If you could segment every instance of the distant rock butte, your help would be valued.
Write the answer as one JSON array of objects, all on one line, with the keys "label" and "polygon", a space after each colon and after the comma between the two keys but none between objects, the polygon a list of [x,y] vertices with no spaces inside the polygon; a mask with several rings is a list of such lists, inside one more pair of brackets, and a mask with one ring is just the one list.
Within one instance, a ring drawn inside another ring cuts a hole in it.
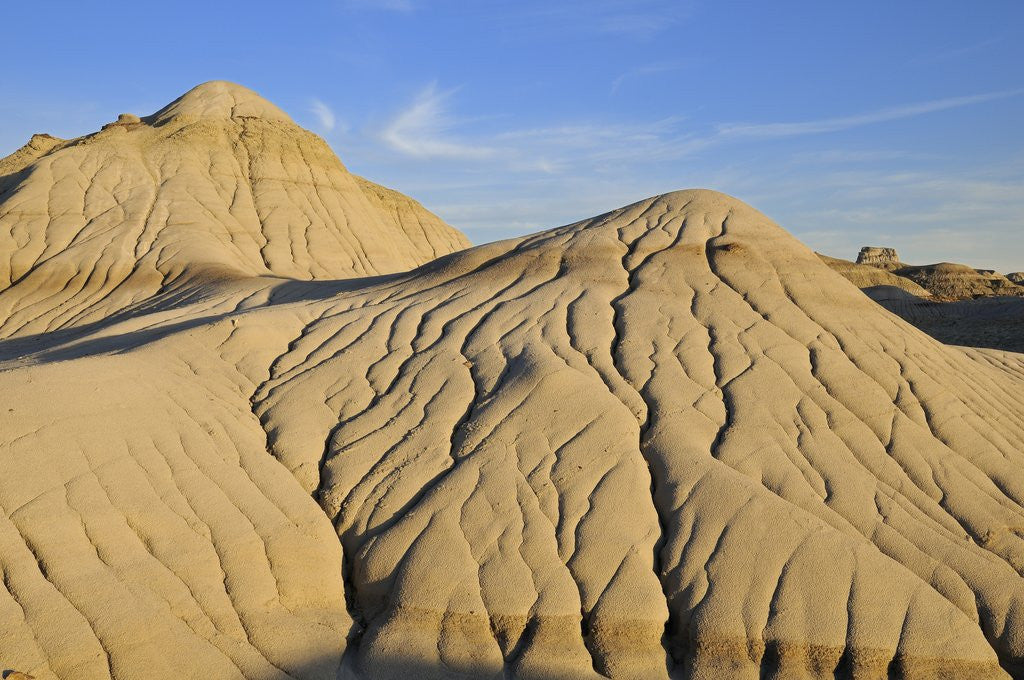
[{"label": "distant rock butte", "polygon": [[949,263],[915,266],[899,262],[895,250],[887,248],[864,247],[857,258],[870,264],[861,264],[821,255],[823,261],[858,287],[878,303],[943,342],[954,344],[1024,352],[1024,284],[1024,272],[1004,276],[993,270],[975,269],[965,265]]},{"label": "distant rock butte", "polygon": [[222,678],[272,680],[517,678],[808,679],[1004,680],[1024,675],[1024,357],[1015,353],[945,346],[882,308],[767,217],[734,198],[702,189],[662,194],[578,223],[453,253],[461,238],[411,199],[350,176],[323,144],[235,86],[218,84],[173,103],[159,115],[56,146],[5,178],[0,195],[0,299],[7,318],[0,356],[0,663],[45,680]]},{"label": "distant rock butte", "polygon": [[918,295],[920,289],[927,291],[927,295],[939,301],[963,300],[994,296],[1024,296],[1024,274],[1018,273],[1006,277],[992,270],[976,269],[964,265],[947,262],[921,266],[914,266],[900,262],[896,252],[893,248],[863,247],[858,254],[856,264],[879,269],[892,274],[893,278],[879,278],[847,261],[835,258],[826,258],[827,263],[862,289],[879,285],[894,286]]},{"label": "distant rock butte", "polygon": [[856,262],[857,264],[868,265],[885,269],[894,269],[901,266],[896,250],[891,248],[871,247],[863,247],[859,253]]}]

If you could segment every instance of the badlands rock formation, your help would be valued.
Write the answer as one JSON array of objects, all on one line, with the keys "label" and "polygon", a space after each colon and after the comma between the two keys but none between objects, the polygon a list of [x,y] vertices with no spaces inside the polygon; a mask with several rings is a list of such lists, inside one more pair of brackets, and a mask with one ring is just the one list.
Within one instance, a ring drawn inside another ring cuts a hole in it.
[{"label": "badlands rock formation", "polygon": [[856,264],[867,265],[888,270],[897,269],[903,265],[899,260],[896,250],[891,248],[873,247],[866,246],[861,249],[856,260]]},{"label": "badlands rock formation", "polygon": [[[856,263],[834,258],[822,257],[827,264],[860,287],[865,288],[881,285],[898,287],[920,297],[922,289],[926,291],[925,296],[933,296],[938,300],[966,300],[983,297],[1004,296],[1024,296],[1024,286],[1019,285],[1024,279],[1024,275],[1017,273],[1004,276],[993,270],[974,269],[966,265],[945,262],[921,266],[912,266],[900,262],[896,251],[891,248],[865,247],[859,252]],[[873,274],[871,270],[886,272],[890,276]]]},{"label": "badlands rock formation", "polygon": [[872,265],[860,264],[818,253],[819,258],[832,269],[858,287],[867,291],[881,287],[893,287],[920,298],[931,298],[931,293],[912,280],[893,273],[884,268]]},{"label": "badlands rock formation", "polygon": [[905,266],[896,270],[896,274],[914,281],[931,292],[937,299],[954,300],[964,300],[976,298],[1006,295],[1024,295],[1024,288],[1015,284],[1007,278],[991,270],[978,270],[965,265],[946,262],[923,266]]},{"label": "badlands rock formation", "polygon": [[[1024,361],[1018,354],[944,346],[877,305],[769,219],[733,198],[700,189],[658,196],[583,222],[447,255],[409,272],[362,278],[460,243],[460,237],[403,196],[361,185],[326,156],[288,167],[324,169],[314,186],[340,202],[325,214],[293,196],[309,185],[280,170],[295,151],[285,140],[309,140],[275,108],[232,86],[216,84],[114,134],[142,140],[179,124],[187,132],[161,140],[181,159],[236,145],[223,136],[261,128],[261,144],[249,158],[269,184],[225,179],[201,165],[172,161],[150,185],[133,174],[134,155],[95,189],[111,203],[85,234],[80,201],[53,208],[39,196],[76,192],[97,166],[72,143],[41,152],[5,180],[3,253],[13,271],[0,296],[13,301],[0,350],[0,665],[42,678],[537,678],[1005,678],[1024,674]],[[139,217],[128,185],[175,192]],[[42,233],[47,256],[31,259],[12,247]],[[24,281],[56,259],[36,298]],[[313,244],[337,244],[329,257]]]},{"label": "badlands rock formation", "polygon": [[864,290],[866,294],[880,304],[940,341],[949,344],[1024,352],[1024,297],[996,297],[984,296],[976,299],[938,302],[913,296],[900,289],[882,286]]},{"label": "badlands rock formation", "polygon": [[1024,352],[1024,286],[1017,285],[1017,281],[1024,281],[1015,274],[1004,276],[992,270],[977,270],[964,265],[945,263],[917,267],[900,263],[892,249],[863,248],[857,261],[866,260],[871,264],[860,264],[819,254],[820,258],[832,269],[860,288],[872,299],[942,342],[952,344]]},{"label": "badlands rock formation", "polygon": [[245,281],[257,276],[310,279],[364,276],[407,270],[445,253],[469,246],[465,238],[412,201],[349,174],[324,141],[294,124],[281,110],[244,87],[217,81],[199,86],[143,121],[127,114],[98,133],[69,141],[38,134],[23,148],[0,163],[0,336],[40,332],[101,320],[163,292],[183,290],[204,279]]}]

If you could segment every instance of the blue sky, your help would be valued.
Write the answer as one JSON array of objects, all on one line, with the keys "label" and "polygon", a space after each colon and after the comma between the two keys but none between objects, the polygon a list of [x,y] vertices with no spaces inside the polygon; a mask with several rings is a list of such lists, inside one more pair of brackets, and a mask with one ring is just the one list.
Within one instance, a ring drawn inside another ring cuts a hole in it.
[{"label": "blue sky", "polygon": [[149,114],[197,83],[222,78],[251,87],[289,112],[297,122],[325,137],[351,170],[412,195],[480,243],[575,221],[659,192],[698,186],[726,191],[756,206],[817,250],[851,259],[862,244],[894,246],[908,262],[956,261],[1008,271],[1024,270],[1024,4],[1018,0],[862,2],[661,0],[331,0],[316,2],[180,2],[171,3],[45,2],[6,4],[0,83],[0,155],[15,150],[35,131],[70,137],[93,131],[122,111]]}]

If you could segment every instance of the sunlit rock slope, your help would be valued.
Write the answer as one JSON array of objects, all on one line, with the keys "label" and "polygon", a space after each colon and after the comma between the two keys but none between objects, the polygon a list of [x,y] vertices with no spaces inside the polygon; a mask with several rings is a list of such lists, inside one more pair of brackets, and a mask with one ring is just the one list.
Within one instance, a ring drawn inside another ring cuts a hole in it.
[{"label": "sunlit rock slope", "polygon": [[[35,300],[36,336],[17,315],[0,351],[0,665],[42,678],[565,678],[1007,678],[1024,670],[1024,365],[1019,354],[944,346],[877,305],[774,223],[734,198],[698,189],[659,196],[580,223],[440,257],[412,271],[360,279],[339,277],[393,269],[462,243],[438,221],[410,215],[416,206],[383,190],[368,198],[354,178],[350,195],[375,222],[344,222],[389,256],[336,255],[337,281],[304,239],[264,259],[224,214],[205,215],[158,249],[181,269],[166,273],[152,254],[153,286],[97,284],[86,293]],[[179,101],[143,125],[195,116],[226,110],[249,116],[255,105],[216,95],[195,114]],[[50,252],[72,271],[93,271],[74,250],[84,236]],[[100,241],[138,240],[128,219],[110,225]],[[13,193],[0,206],[14,233],[19,226]],[[199,229],[228,236],[192,246]],[[259,105],[258,116],[277,124],[275,110]],[[65,306],[91,312],[63,318]]]},{"label": "sunlit rock slope", "polygon": [[437,256],[469,246],[464,237],[409,199],[351,175],[322,140],[294,124],[281,110],[246,88],[223,81],[200,85],[145,120],[126,115],[97,133],[68,141],[37,134],[24,148],[0,162],[0,336],[34,333],[100,320],[160,292],[179,290],[198,280],[272,276],[303,279],[335,279],[407,270]]}]

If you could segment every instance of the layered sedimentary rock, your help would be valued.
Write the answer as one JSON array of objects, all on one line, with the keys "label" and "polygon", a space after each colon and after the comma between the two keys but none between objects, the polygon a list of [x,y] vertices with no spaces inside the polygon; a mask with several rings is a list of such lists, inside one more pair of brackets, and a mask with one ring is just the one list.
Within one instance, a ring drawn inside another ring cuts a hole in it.
[{"label": "layered sedimentary rock", "polygon": [[[863,248],[859,259],[867,258],[873,264],[859,264],[818,254],[820,258],[832,269],[860,288],[872,299],[942,342],[966,346],[1024,352],[1024,286],[1017,284],[1024,279],[1015,274],[1004,276],[992,270],[979,270],[963,265],[948,263],[920,266],[914,266],[898,263],[893,249]],[[881,256],[875,251],[890,251]]]},{"label": "layered sedimentary rock", "polygon": [[904,266],[896,270],[896,274],[914,281],[931,292],[937,299],[954,300],[965,300],[974,298],[1007,295],[1024,295],[1024,288],[1015,284],[1006,277],[992,271],[977,270],[966,265],[951,263],[939,263],[925,266]]},{"label": "layered sedimentary rock", "polygon": [[[1005,276],[993,270],[975,269],[965,265],[946,262],[920,266],[908,265],[899,261],[896,251],[892,248],[864,247],[860,251],[855,265],[839,259],[822,256],[831,267],[862,288],[881,285],[897,287],[916,295],[921,295],[920,289],[927,291],[925,296],[932,296],[939,300],[965,300],[983,297],[1024,295],[1024,286],[1019,285],[1024,278],[1015,280],[1016,274]],[[886,272],[893,276],[876,275],[864,267]]]},{"label": "layered sedimentary rock", "polygon": [[985,296],[975,299],[938,302],[913,296],[899,289],[879,287],[865,290],[869,297],[942,342],[955,345],[1024,352],[1024,298],[1017,296],[1007,296],[997,297]]},{"label": "layered sedimentary rock", "polygon": [[932,296],[930,292],[912,280],[898,275],[886,269],[871,265],[854,263],[850,261],[828,256],[818,253],[819,258],[832,269],[858,287],[867,291],[881,287],[896,288],[919,298],[928,298]]},{"label": "layered sedimentary rock", "polygon": [[[1024,663],[1024,362],[1018,354],[944,346],[880,307],[770,220],[735,199],[706,190],[657,196],[590,220],[441,257],[414,270],[366,279],[311,280],[306,251],[245,274],[173,251],[182,270],[173,289],[162,287],[111,317],[0,343],[0,664],[42,678],[333,678],[602,678],[1007,678]],[[433,228],[407,199],[358,191],[406,235]]]},{"label": "layered sedimentary rock", "polygon": [[860,251],[857,258],[856,263],[890,270],[899,268],[902,264],[899,260],[896,250],[891,248],[875,247],[864,246]]},{"label": "layered sedimentary rock", "polygon": [[400,209],[382,203],[383,188],[351,175],[322,140],[294,124],[286,114],[248,89],[222,81],[200,85],[145,120],[125,114],[98,133],[68,141],[40,135],[0,164],[0,336],[35,333],[101,320],[161,293],[183,289],[199,279],[246,279],[272,276],[301,279],[333,279],[403,271],[443,254],[469,246],[464,237],[410,200]]}]

